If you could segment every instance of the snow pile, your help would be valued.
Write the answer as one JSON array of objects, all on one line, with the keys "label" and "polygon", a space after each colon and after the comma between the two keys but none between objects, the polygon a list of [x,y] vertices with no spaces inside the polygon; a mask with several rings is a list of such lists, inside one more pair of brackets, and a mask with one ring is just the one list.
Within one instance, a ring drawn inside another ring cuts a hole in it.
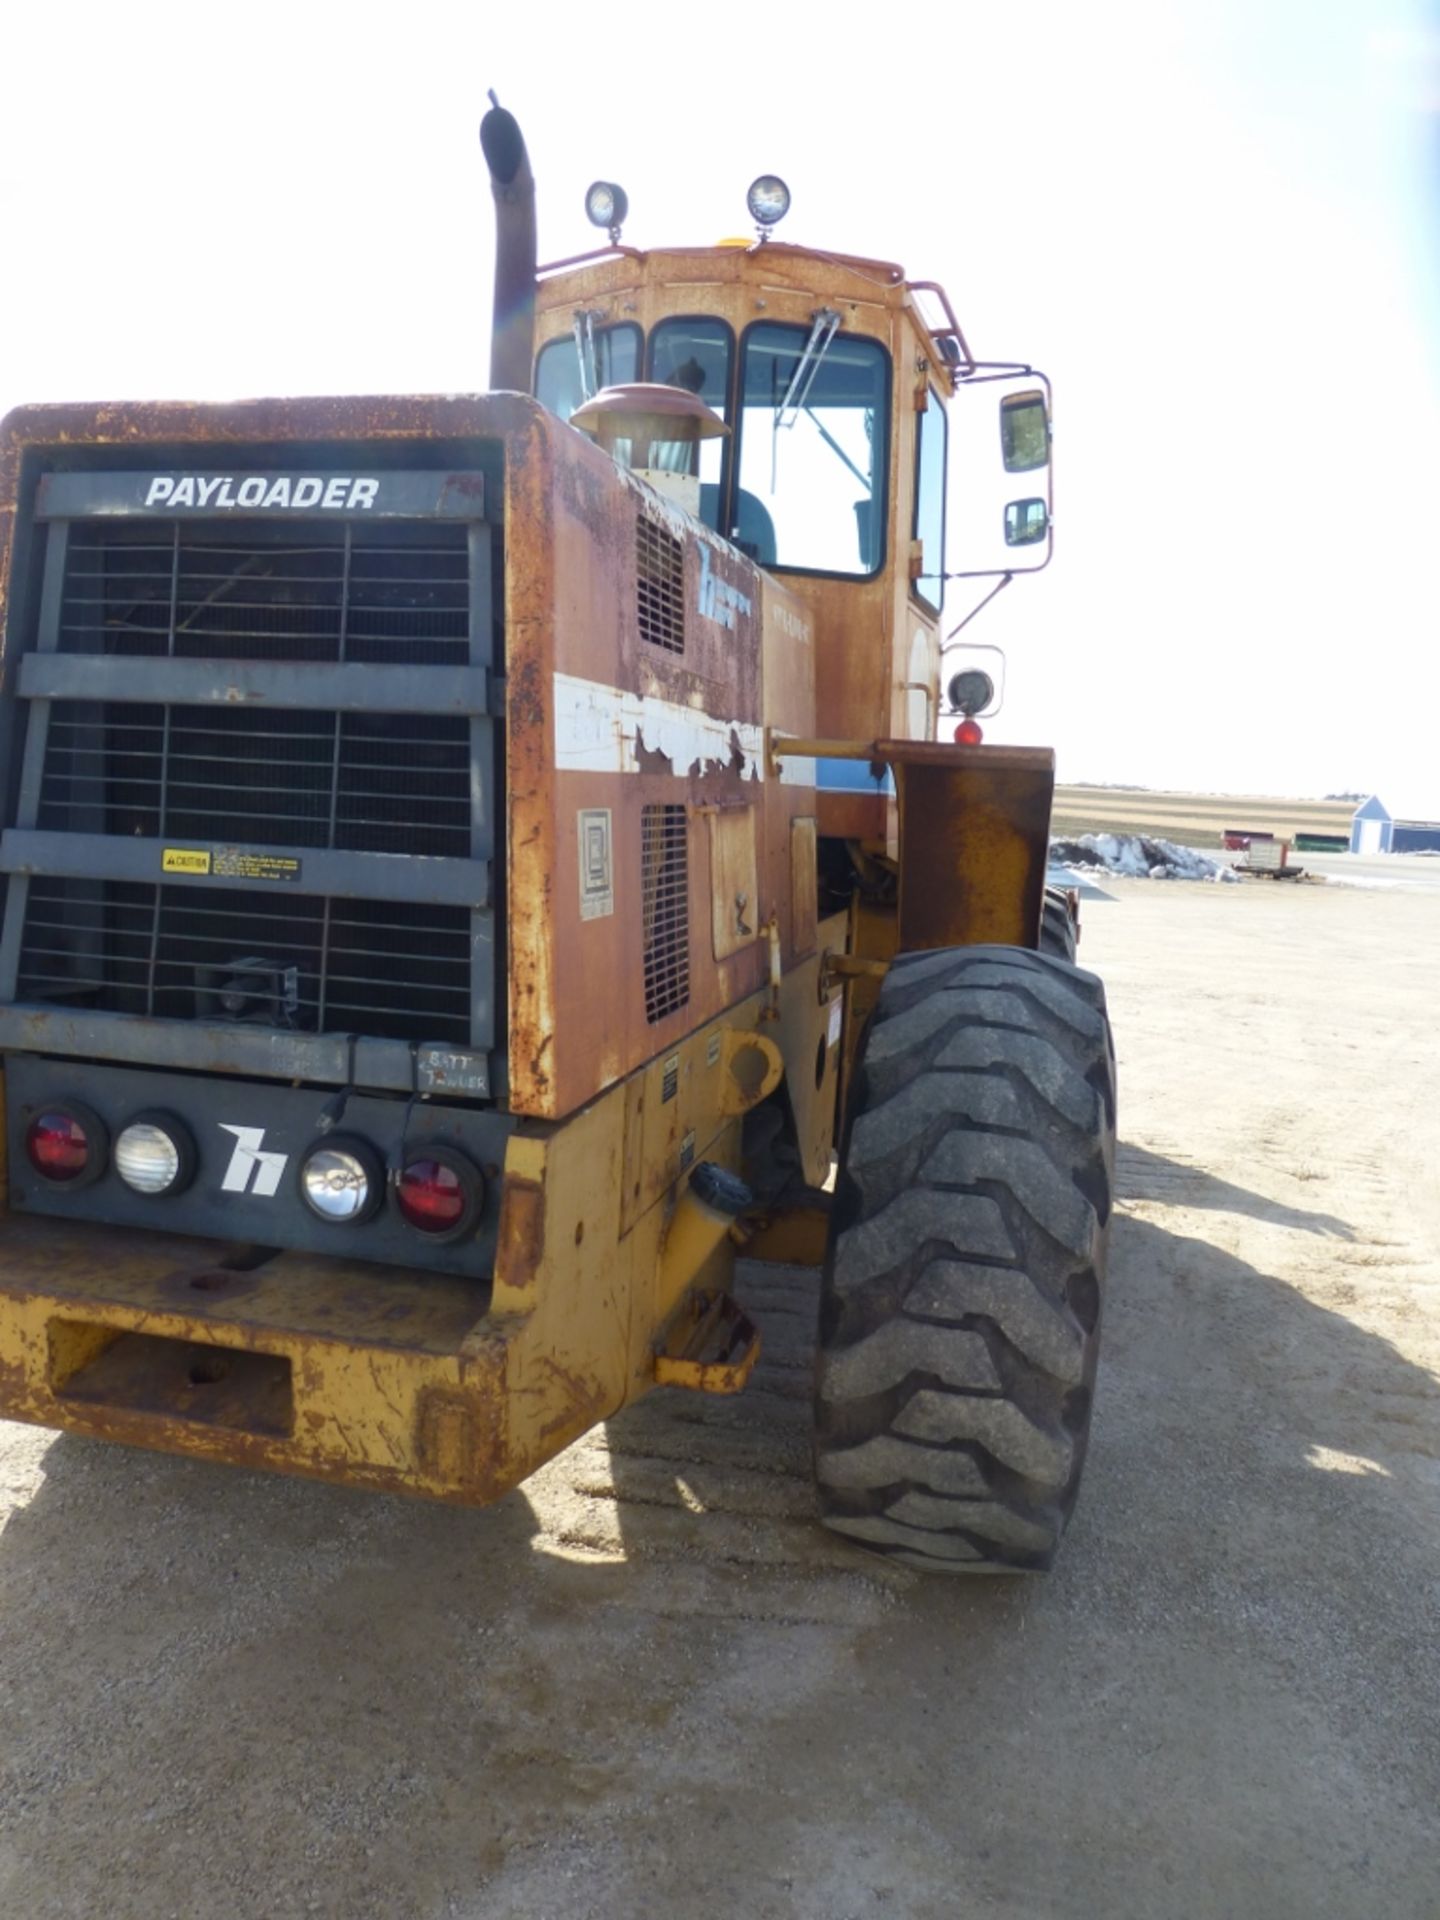
[{"label": "snow pile", "polygon": [[1235,882],[1240,878],[1231,866],[1169,841],[1136,834],[1095,833],[1051,841],[1050,860],[1055,864],[1081,870],[1102,871],[1124,876],[1226,882]]}]

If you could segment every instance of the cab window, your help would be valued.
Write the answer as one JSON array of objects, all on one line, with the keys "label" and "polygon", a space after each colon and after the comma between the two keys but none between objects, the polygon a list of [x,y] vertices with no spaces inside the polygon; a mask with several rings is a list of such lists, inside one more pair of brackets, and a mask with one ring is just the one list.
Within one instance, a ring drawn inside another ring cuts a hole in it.
[{"label": "cab window", "polygon": [[[535,389],[538,400],[567,423],[584,398],[578,346],[572,334],[548,342],[537,359]],[[595,330],[597,388],[636,381],[639,377],[642,337],[640,328],[631,322]]]},{"label": "cab window", "polygon": [[[695,394],[728,421],[733,342],[731,331],[724,322],[706,318],[679,318],[663,321],[652,330],[649,343],[649,380],[681,387]],[[717,531],[721,530],[721,488],[727,439],[715,438],[679,447],[679,452],[700,481],[700,518]]]},{"label": "cab window", "polygon": [[857,578],[875,574],[884,562],[890,371],[889,355],[879,342],[834,331],[766,322],[748,328],[743,343],[735,503],[729,537],[763,564]]},{"label": "cab window", "polygon": [[938,613],[943,608],[945,561],[945,510],[948,421],[942,400],[933,388],[929,389],[927,409],[918,417],[913,537],[922,543],[922,572],[914,584],[915,596]]}]

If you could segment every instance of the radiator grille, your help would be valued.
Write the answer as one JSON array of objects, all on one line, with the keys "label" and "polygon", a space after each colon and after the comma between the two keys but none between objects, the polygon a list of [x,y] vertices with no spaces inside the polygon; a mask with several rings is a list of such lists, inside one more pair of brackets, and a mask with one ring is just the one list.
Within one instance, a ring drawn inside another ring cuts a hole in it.
[{"label": "radiator grille", "polygon": [[646,805],[642,811],[642,874],[644,979],[647,1019],[654,1023],[687,1004],[689,997],[688,847],[686,809],[683,804]]},{"label": "radiator grille", "polygon": [[[247,1023],[300,1032],[490,1048],[494,1029],[487,909],[373,899],[389,889],[388,868],[301,864],[283,883],[233,885],[161,876],[161,849],[223,846],[478,863],[493,859],[494,734],[488,717],[453,710],[442,694],[420,712],[294,709],[268,697],[244,704],[181,704],[174,660],[413,666],[412,705],[426,669],[493,665],[496,636],[490,614],[490,527],[460,519],[141,519],[100,512],[69,518],[60,579],[46,586],[41,628],[72,658],[122,657],[133,700],[60,698],[33,703],[27,742],[20,831],[66,837],[63,864],[93,878],[46,871],[48,851],[10,893],[5,951],[18,954],[12,997],[88,1013]],[[155,877],[118,879],[110,848],[156,842]],[[488,877],[465,896],[436,864],[434,892],[482,899]]]},{"label": "radiator grille", "polygon": [[681,541],[643,511],[637,517],[637,614],[641,638],[672,653],[684,653],[684,556]]},{"label": "radiator grille", "polygon": [[40,828],[67,832],[469,857],[471,836],[469,724],[463,717],[314,712],[56,701],[50,717],[38,818]]},{"label": "radiator grille", "polygon": [[306,523],[304,530],[252,521],[233,523],[209,521],[75,524],[67,552],[60,635],[61,651],[112,655],[320,662],[463,664],[468,657],[469,583],[466,528],[462,525],[385,523]]},{"label": "radiator grille", "polygon": [[403,1039],[468,1041],[470,1026],[470,928],[467,910],[174,884],[149,885],[39,876],[30,883],[20,962],[19,997],[98,1011],[146,1014],[168,1019],[237,1018],[304,1032],[345,1031]]}]

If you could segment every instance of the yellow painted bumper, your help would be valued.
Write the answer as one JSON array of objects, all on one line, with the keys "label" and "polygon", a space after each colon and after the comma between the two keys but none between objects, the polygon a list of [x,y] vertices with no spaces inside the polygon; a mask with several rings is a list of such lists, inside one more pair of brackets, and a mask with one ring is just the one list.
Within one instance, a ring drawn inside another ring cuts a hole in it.
[{"label": "yellow painted bumper", "polygon": [[[375,1266],[283,1254],[250,1272],[217,1265],[214,1245],[10,1214],[0,1225],[0,1416],[222,1461],[470,1502],[493,1500],[531,1469],[507,1444],[511,1347],[527,1316],[487,1316],[488,1285],[447,1276],[415,1275]],[[551,1413],[559,1446],[608,1411],[593,1395],[557,1391]]]}]

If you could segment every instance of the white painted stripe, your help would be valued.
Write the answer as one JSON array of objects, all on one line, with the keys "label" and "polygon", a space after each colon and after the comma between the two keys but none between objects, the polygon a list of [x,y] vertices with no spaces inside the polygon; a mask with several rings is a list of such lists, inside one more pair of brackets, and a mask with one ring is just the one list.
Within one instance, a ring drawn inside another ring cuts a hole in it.
[{"label": "white painted stripe", "polygon": [[556,770],[613,773],[641,772],[640,749],[667,757],[676,775],[686,774],[697,764],[730,765],[737,743],[743,760],[742,778],[763,780],[763,729],[752,724],[718,718],[696,707],[650,695],[641,695],[557,671],[554,676]]},{"label": "white painted stripe", "polygon": [[[816,760],[812,757],[778,755],[775,760],[781,785],[809,787],[813,788],[816,782]],[[795,739],[799,736],[777,728],[771,728],[772,739],[776,742]]]}]

